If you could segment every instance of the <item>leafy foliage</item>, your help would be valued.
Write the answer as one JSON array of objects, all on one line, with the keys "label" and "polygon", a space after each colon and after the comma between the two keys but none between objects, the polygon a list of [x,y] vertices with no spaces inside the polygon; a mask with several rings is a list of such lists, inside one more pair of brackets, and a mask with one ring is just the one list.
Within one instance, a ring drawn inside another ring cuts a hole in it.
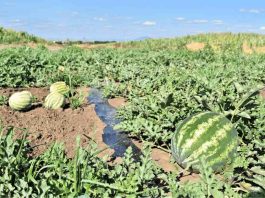
[{"label": "leafy foliage", "polygon": [[39,43],[44,43],[45,41],[45,40],[40,38],[33,35],[31,35],[25,32],[17,32],[10,29],[5,29],[1,27],[0,28],[0,43],[8,44],[13,43],[26,43],[30,42]]},{"label": "leafy foliage", "polygon": [[157,188],[156,182],[162,181],[159,176],[163,174],[153,163],[150,159],[150,150],[146,149],[139,162],[134,162],[132,155],[132,150],[128,149],[122,163],[114,166],[109,166],[104,159],[99,159],[96,155],[100,152],[93,143],[89,144],[87,149],[83,149],[77,146],[75,158],[69,160],[65,154],[62,145],[55,144],[43,154],[35,158],[29,157],[30,149],[29,145],[24,136],[21,140],[17,140],[13,141],[13,129],[9,128],[7,135],[1,135],[0,140],[0,182],[0,195],[11,197],[69,197],[73,197],[84,194],[90,196],[96,197],[101,196],[106,197],[110,197],[118,195],[145,196],[158,196],[164,194],[163,189]]},{"label": "leafy foliage", "polygon": [[[227,118],[231,120],[239,133],[240,143],[238,150],[239,157],[235,160],[232,184],[226,188],[241,192],[264,193],[264,146],[265,100],[259,94],[261,88],[264,84],[265,62],[265,54],[255,54],[247,55],[242,51],[242,44],[246,41],[254,45],[263,45],[265,41],[264,36],[240,34],[236,35],[226,34],[210,34],[182,38],[161,40],[147,40],[143,42],[135,42],[125,43],[121,49],[97,49],[85,51],[74,47],[70,47],[52,53],[43,47],[33,49],[24,47],[0,50],[0,87],[47,86],[56,81],[64,81],[69,85],[69,77],[65,72],[60,72],[58,68],[63,67],[71,72],[71,83],[73,87],[83,85],[103,88],[105,96],[110,97],[122,96],[127,98],[128,104],[123,108],[119,110],[119,115],[123,121],[117,128],[127,132],[132,136],[152,143],[158,146],[170,147],[170,140],[179,122],[195,113],[208,110],[224,114]],[[207,46],[203,50],[195,52],[188,51],[184,45],[192,41],[205,42]],[[92,186],[111,187],[105,184],[103,180],[97,180],[98,184]],[[198,183],[199,192],[205,193],[203,185]],[[218,191],[225,192],[226,187],[218,187]],[[188,187],[183,187],[189,192]],[[75,108],[75,100],[72,107]],[[91,185],[87,180],[87,185]],[[77,105],[79,100],[77,96]]]},{"label": "leafy foliage", "polygon": [[7,105],[8,103],[8,98],[6,96],[2,95],[0,95],[0,106],[3,105]]}]

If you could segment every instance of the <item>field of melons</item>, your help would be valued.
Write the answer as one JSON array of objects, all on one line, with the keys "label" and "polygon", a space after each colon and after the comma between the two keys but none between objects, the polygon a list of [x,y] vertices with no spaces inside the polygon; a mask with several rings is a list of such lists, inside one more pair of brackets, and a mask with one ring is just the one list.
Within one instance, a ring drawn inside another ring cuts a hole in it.
[{"label": "field of melons", "polygon": [[[107,158],[97,156],[102,150],[91,140],[85,146],[79,146],[78,139],[74,157],[69,158],[65,153],[62,145],[57,143],[38,156],[31,155],[31,147],[26,134],[18,139],[14,138],[16,129],[11,126],[1,126],[2,130],[0,141],[0,195],[10,197],[265,197],[265,100],[265,54],[262,49],[265,44],[265,36],[245,34],[207,34],[181,38],[143,41],[117,44],[107,44],[105,48],[84,50],[72,45],[57,51],[50,51],[41,44],[35,49],[26,46],[1,48],[0,53],[0,83],[1,89],[14,88],[47,87],[56,82],[64,82],[73,89],[80,87],[93,87],[101,89],[107,98],[123,97],[127,100],[126,105],[118,110],[118,115],[123,121],[114,128],[124,131],[131,137],[145,144],[139,160],[134,162],[132,150],[129,148],[120,163],[110,163]],[[175,171],[166,172],[151,159],[150,153],[152,148],[158,148],[173,154],[172,163],[176,166]],[[199,179],[182,182],[183,175],[197,174]],[[2,94],[0,98],[1,108],[8,108],[8,98]],[[196,49],[188,49],[186,44],[195,44]],[[79,103],[74,107],[79,108]]]}]

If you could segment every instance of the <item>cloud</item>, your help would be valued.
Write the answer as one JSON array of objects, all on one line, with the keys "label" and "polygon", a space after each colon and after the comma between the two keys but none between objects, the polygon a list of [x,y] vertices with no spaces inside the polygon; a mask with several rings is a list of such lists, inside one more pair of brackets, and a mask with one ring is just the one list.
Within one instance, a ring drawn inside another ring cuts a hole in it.
[{"label": "cloud", "polygon": [[146,21],[142,23],[142,25],[147,26],[155,26],[156,24],[156,22],[154,21]]},{"label": "cloud", "polygon": [[260,29],[261,30],[265,30],[265,26],[261,26]]},{"label": "cloud", "polygon": [[265,11],[263,10],[265,9],[247,9],[241,8],[239,11],[243,13],[250,13],[255,14],[259,14]]},{"label": "cloud", "polygon": [[11,27],[12,26],[22,26],[26,25],[26,22],[25,22],[20,19],[14,19],[10,20]]},{"label": "cloud", "polygon": [[177,17],[176,20],[179,21],[184,21],[186,19],[183,17]]},{"label": "cloud", "polygon": [[182,21],[188,24],[202,24],[211,23],[215,25],[222,25],[224,24],[223,20],[218,19],[210,20],[212,21],[205,19],[199,19],[187,20],[183,17],[178,17],[174,19],[178,20],[176,21],[182,22]]},{"label": "cloud", "polygon": [[216,25],[221,25],[225,23],[221,20],[217,19],[216,20],[212,20],[211,22]]},{"label": "cloud", "polygon": [[23,22],[19,19],[14,19],[9,22],[13,23],[19,23]]},{"label": "cloud", "polygon": [[106,19],[102,17],[94,17],[93,19],[97,21],[106,21]]},{"label": "cloud", "polygon": [[199,24],[204,24],[210,22],[208,20],[204,19],[196,19],[191,21],[188,23]]}]

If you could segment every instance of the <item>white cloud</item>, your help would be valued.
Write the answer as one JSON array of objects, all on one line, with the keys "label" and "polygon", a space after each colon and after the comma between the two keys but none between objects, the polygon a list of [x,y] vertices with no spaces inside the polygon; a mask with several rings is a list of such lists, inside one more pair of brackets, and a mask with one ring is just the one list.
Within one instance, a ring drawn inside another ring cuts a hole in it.
[{"label": "white cloud", "polygon": [[224,22],[222,20],[216,19],[217,20],[212,20],[212,23],[216,25],[222,25]]},{"label": "white cloud", "polygon": [[23,22],[19,19],[15,19],[11,20],[11,23],[19,23]]},{"label": "white cloud", "polygon": [[179,21],[184,21],[186,19],[183,17],[177,17],[176,20]]},{"label": "white cloud", "polygon": [[261,26],[260,29],[261,30],[265,30],[265,26]]},{"label": "white cloud", "polygon": [[192,21],[189,23],[199,24],[208,23],[208,20],[202,19],[196,19]]},{"label": "white cloud", "polygon": [[262,12],[261,10],[255,9],[251,9],[250,8],[249,13],[254,13],[258,14]]},{"label": "white cloud", "polygon": [[106,21],[106,19],[102,17],[94,17],[93,19],[97,21]]},{"label": "white cloud", "polygon": [[12,19],[14,20],[10,20],[11,27],[12,26],[22,26],[26,25],[26,22],[23,21],[19,19]]},{"label": "white cloud", "polygon": [[156,22],[154,21],[146,21],[142,23],[142,25],[147,26],[155,26],[156,24]]},{"label": "white cloud", "polygon": [[242,8],[238,11],[245,13],[259,14],[265,11],[263,10],[265,9],[246,9]]}]

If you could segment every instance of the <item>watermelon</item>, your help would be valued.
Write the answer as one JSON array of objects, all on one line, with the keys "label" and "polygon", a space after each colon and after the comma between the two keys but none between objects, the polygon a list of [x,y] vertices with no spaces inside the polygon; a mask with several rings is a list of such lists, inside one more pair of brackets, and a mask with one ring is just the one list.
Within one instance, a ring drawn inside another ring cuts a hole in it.
[{"label": "watermelon", "polygon": [[32,103],[33,96],[32,95],[29,91],[24,91],[20,92],[17,92],[11,95],[11,97],[9,99],[9,106],[14,110],[20,111],[25,110],[31,107]]},{"label": "watermelon", "polygon": [[212,112],[204,112],[202,113],[196,114],[184,120],[177,128],[171,140],[171,144],[172,154],[175,160],[181,167],[186,168],[190,168],[196,172],[199,170],[200,161],[199,159],[203,156],[207,163],[214,171],[219,172],[223,170],[228,164],[232,162],[235,156],[238,142],[238,136],[237,132],[230,121],[224,115]]},{"label": "watermelon", "polygon": [[59,82],[53,83],[50,87],[50,92],[53,93],[51,92],[56,92],[64,95],[68,93],[69,92],[69,88],[66,84],[66,83],[61,81]]},{"label": "watermelon", "polygon": [[45,99],[45,101],[44,106],[49,109],[58,109],[64,106],[65,102],[65,98],[64,95],[61,94],[56,92],[53,92],[49,94]]}]

